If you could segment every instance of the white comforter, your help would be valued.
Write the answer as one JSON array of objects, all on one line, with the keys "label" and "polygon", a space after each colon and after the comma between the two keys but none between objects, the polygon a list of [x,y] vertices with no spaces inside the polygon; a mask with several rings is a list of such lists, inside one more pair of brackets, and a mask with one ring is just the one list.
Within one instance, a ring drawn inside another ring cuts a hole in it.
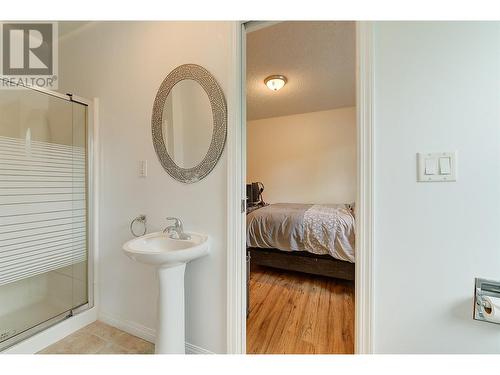
[{"label": "white comforter", "polygon": [[355,261],[355,221],[351,210],[345,205],[333,205],[291,204],[282,203],[262,207],[252,212],[247,215],[247,247],[274,248],[286,251],[305,251],[316,254],[328,254],[337,259],[351,262]]}]

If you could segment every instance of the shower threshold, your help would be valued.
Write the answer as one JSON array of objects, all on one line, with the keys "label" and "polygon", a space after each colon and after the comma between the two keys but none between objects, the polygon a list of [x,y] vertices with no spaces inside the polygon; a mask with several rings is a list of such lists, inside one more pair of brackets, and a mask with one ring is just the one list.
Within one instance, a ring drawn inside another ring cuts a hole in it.
[{"label": "shower threshold", "polygon": [[[59,304],[43,300],[8,314],[1,317],[0,322],[1,329],[0,334],[1,339],[0,346],[0,352],[38,333],[74,315],[77,309],[79,312],[88,308],[88,304],[83,305],[75,309],[62,310]],[[30,328],[26,328],[26,325],[21,326],[18,322],[30,323]],[[47,320],[40,322],[40,316],[48,316]]]}]

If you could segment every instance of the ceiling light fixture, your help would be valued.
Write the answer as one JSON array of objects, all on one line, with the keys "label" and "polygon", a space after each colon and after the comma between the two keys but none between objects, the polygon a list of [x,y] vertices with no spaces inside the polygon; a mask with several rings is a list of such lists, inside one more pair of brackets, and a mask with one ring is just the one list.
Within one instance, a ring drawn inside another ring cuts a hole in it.
[{"label": "ceiling light fixture", "polygon": [[281,75],[271,75],[264,80],[264,82],[269,89],[273,91],[279,91],[287,83],[287,79],[285,76]]}]

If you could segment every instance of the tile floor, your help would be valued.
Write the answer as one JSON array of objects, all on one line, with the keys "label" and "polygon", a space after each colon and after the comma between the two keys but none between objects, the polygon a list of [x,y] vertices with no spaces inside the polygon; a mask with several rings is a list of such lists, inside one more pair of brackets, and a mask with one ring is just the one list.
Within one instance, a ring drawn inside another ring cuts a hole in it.
[{"label": "tile floor", "polygon": [[39,352],[39,354],[154,354],[154,344],[110,326],[99,321],[96,321],[46,348]]}]

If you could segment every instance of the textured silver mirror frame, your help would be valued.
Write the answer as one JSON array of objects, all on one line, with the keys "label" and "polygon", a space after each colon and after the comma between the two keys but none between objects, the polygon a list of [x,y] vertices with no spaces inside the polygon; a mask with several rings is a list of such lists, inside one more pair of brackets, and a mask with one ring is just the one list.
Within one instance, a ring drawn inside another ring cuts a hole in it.
[{"label": "textured silver mirror frame", "polygon": [[[152,135],[154,147],[159,160],[166,172],[175,179],[184,183],[193,183],[202,179],[208,175],[216,165],[222,154],[225,145],[227,133],[227,108],[224,93],[215,79],[205,68],[195,64],[186,64],[177,67],[164,79],[158,91],[154,102],[152,116]],[[207,94],[211,105],[213,120],[213,130],[211,142],[207,153],[201,162],[193,168],[182,168],[177,165],[168,153],[164,140],[162,122],[163,111],[165,102],[172,88],[179,82],[188,79],[193,80],[199,83]]]}]

